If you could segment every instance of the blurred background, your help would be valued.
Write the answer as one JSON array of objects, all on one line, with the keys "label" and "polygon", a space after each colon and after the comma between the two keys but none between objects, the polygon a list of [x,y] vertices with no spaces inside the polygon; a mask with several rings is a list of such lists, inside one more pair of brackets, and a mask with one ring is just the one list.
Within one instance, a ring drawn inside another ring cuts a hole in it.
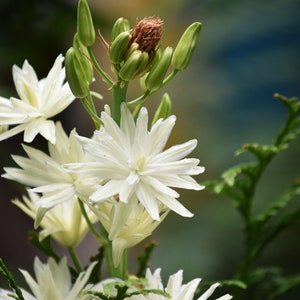
[{"label": "blurred background", "polygon": [[[157,16],[164,20],[163,46],[175,46],[186,27],[196,20],[204,23],[199,43],[190,66],[186,71],[179,73],[175,79],[146,103],[152,110],[156,108],[164,92],[168,91],[173,101],[174,113],[179,117],[172,138],[174,143],[180,143],[196,137],[199,141],[198,149],[192,154],[201,159],[201,164],[206,167],[206,172],[198,177],[199,181],[219,178],[221,173],[234,164],[243,161],[244,157],[235,157],[233,152],[247,142],[271,143],[285,118],[285,110],[282,104],[273,98],[274,93],[300,97],[299,71],[300,67],[300,22],[299,18],[300,2],[296,0],[241,1],[237,0],[127,0],[89,0],[96,26],[105,38],[110,39],[110,29],[116,19],[122,16],[130,20],[132,25],[145,16]],[[161,267],[163,279],[180,269],[184,269],[184,282],[196,277],[206,280],[219,280],[232,277],[236,271],[243,248],[242,223],[230,199],[214,196],[205,191],[182,193],[181,202],[195,213],[194,218],[185,219],[172,213],[148,241],[130,252],[133,259],[142,252],[142,247],[154,239],[159,243],[151,259],[151,269]],[[26,58],[37,72],[39,78],[46,76],[58,54],[65,53],[71,44],[76,28],[76,0],[0,0],[0,95],[4,97],[16,96],[11,72],[13,63],[21,67]],[[27,231],[33,229],[33,222],[11,203],[11,199],[24,193],[20,186],[0,177],[0,255],[11,270],[32,268],[33,257],[41,254],[27,242]],[[263,178],[258,190],[254,209],[262,208],[287,188],[299,174],[299,155],[300,145],[298,141],[288,150],[277,157]],[[282,268],[286,276],[300,271],[300,226],[299,222],[275,240],[258,263],[262,266],[276,265]],[[91,135],[93,126],[79,102],[75,102],[57,118],[61,119],[67,132],[75,127],[80,134]],[[12,166],[11,153],[24,155],[20,146],[23,136],[19,135],[0,144],[1,166]],[[86,260],[98,249],[90,236],[79,248],[81,256]],[[99,78],[93,88],[104,95],[104,101],[98,103],[100,111],[105,103],[110,103],[110,93]],[[98,42],[94,48],[100,62],[105,68],[109,68],[107,58]],[[300,289],[291,292],[289,299],[300,299]],[[35,142],[40,147],[46,149],[46,142],[39,137]],[[129,92],[130,97],[138,96],[137,86],[133,86]]]}]

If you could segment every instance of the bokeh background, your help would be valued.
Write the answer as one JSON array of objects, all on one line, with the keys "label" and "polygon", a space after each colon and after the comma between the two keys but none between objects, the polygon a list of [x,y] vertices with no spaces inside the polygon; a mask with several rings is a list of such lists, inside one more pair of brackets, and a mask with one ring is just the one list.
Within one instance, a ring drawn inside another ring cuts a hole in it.
[{"label": "bokeh background", "polygon": [[[148,104],[154,110],[164,92],[168,91],[174,103],[174,113],[179,117],[172,138],[174,143],[180,143],[196,137],[200,142],[195,154],[206,168],[206,172],[198,177],[200,181],[218,178],[225,169],[245,158],[234,156],[234,152],[245,142],[270,143],[285,118],[285,111],[281,103],[272,97],[275,92],[289,96],[300,96],[299,72],[300,68],[300,2],[296,0],[241,1],[237,0],[109,0],[90,0],[96,28],[109,40],[111,26],[120,15],[134,23],[145,16],[157,16],[164,20],[163,46],[175,46],[185,28],[195,20],[203,23],[199,44],[189,68],[178,76],[160,92],[151,98]],[[163,279],[179,269],[183,269],[185,281],[198,277],[208,280],[218,280],[232,277],[239,263],[243,247],[242,224],[232,202],[226,198],[213,196],[206,191],[182,193],[182,202],[195,213],[195,217],[187,220],[172,213],[149,240],[145,241],[142,246],[154,239],[159,243],[151,258],[151,269],[161,267]],[[5,97],[16,96],[11,73],[13,63],[21,66],[26,58],[34,68],[40,78],[46,76],[58,54],[67,52],[76,29],[76,0],[0,0],[0,95]],[[26,233],[34,226],[31,220],[9,202],[23,192],[20,186],[1,178],[0,183],[0,255],[11,270],[32,268],[33,257],[41,254],[28,243]],[[254,209],[258,210],[284,191],[299,174],[299,154],[300,146],[299,141],[294,143],[292,148],[280,155],[268,169],[259,187]],[[285,276],[300,272],[300,222],[277,238],[258,263],[262,266],[276,265],[283,268]],[[64,122],[66,132],[76,126],[78,133],[90,135],[93,129],[92,124],[77,101],[58,117]],[[12,165],[11,153],[24,155],[21,148],[22,134],[0,144],[1,167]],[[80,254],[85,260],[96,251],[97,247],[90,236],[79,248]],[[110,103],[110,93],[99,79],[93,87],[105,97],[98,105],[100,111],[105,103]],[[107,59],[99,43],[95,47],[98,58],[105,68],[109,68]],[[299,289],[290,293],[289,299],[300,299]],[[40,147],[46,149],[46,143],[39,137],[35,142]],[[133,259],[142,252],[142,247],[130,252]],[[134,97],[137,92],[134,85],[129,94]]]}]

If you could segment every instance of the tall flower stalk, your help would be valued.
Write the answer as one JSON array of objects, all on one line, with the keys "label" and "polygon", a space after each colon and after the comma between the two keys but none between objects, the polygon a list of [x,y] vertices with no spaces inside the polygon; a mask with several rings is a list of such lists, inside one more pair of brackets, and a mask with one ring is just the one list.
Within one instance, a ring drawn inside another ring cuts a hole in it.
[{"label": "tall flower stalk", "polygon": [[[59,55],[46,79],[38,80],[33,69],[26,60],[22,69],[14,67],[13,76],[20,99],[0,99],[0,141],[24,130],[24,143],[31,143],[38,132],[48,140],[48,151],[42,151],[26,144],[22,145],[27,157],[12,155],[17,166],[5,168],[4,178],[23,184],[27,192],[20,200],[14,199],[13,203],[34,220],[34,227],[38,232],[30,233],[30,242],[49,257],[47,263],[42,263],[37,257],[34,263],[35,279],[25,269],[21,271],[31,291],[20,289],[2,261],[0,261],[0,271],[8,280],[13,290],[13,297],[20,300],[101,299],[154,299],[182,299],[191,300],[195,295],[200,279],[196,279],[182,285],[182,270],[171,276],[165,289],[162,283],[159,269],[152,273],[148,268],[144,275],[147,253],[141,261],[140,278],[131,276],[128,269],[128,249],[142,242],[166,219],[169,213],[174,212],[183,217],[192,217],[193,213],[181,203],[179,189],[200,190],[204,188],[193,177],[204,172],[204,167],[199,166],[199,159],[188,157],[198,145],[196,138],[167,148],[168,141],[177,119],[172,113],[172,103],[168,93],[164,95],[152,119],[145,105],[148,97],[161,89],[180,71],[188,66],[199,38],[201,23],[195,22],[184,32],[175,49],[169,46],[162,48],[163,21],[158,18],[146,17],[131,27],[129,21],[123,18],[118,19],[113,26],[109,43],[99,33],[99,39],[107,54],[111,67],[109,72],[103,69],[93,52],[96,35],[91,14],[87,0],[79,0],[77,14],[77,31],[74,35],[73,43],[64,57]],[[74,128],[68,136],[64,130],[62,124],[49,119],[64,110],[75,98],[79,99],[95,125],[95,129],[91,137],[80,136]],[[99,244],[99,250],[87,267],[83,265],[75,249],[82,242],[89,230]],[[99,114],[94,101],[95,93],[91,89],[91,84],[100,78],[111,91],[111,107],[107,103]],[[135,99],[128,99],[127,90],[134,78],[140,80],[141,94]],[[65,257],[61,258],[51,244],[52,239],[68,251],[73,264],[69,266]],[[219,284],[214,282],[199,299],[207,299]],[[103,259],[106,264],[109,278],[103,279],[101,273]],[[0,298],[7,299],[11,296],[9,291],[0,288]],[[229,294],[218,299],[232,299]],[[61,66],[65,60],[65,68]]]}]

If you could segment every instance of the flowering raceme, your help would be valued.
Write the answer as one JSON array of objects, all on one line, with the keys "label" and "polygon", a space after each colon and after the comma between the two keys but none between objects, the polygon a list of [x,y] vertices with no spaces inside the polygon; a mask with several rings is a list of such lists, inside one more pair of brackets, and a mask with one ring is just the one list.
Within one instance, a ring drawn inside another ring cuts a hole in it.
[{"label": "flowering raceme", "polygon": [[199,160],[194,158],[183,158],[193,151],[197,144],[197,140],[191,140],[185,143],[173,146],[167,150],[163,150],[167,142],[176,120],[175,116],[171,116],[165,120],[159,119],[148,132],[148,113],[146,108],[142,108],[137,119],[136,124],[129,109],[124,104],[121,108],[120,128],[107,111],[102,112],[101,117],[103,124],[100,130],[96,130],[92,138],[78,137],[87,153],[92,157],[93,161],[88,162],[68,164],[66,167],[72,172],[98,177],[100,182],[105,182],[90,197],[91,202],[101,202],[114,195],[120,202],[129,203],[134,195],[154,220],[160,220],[159,207],[162,203],[166,207],[185,217],[190,217],[194,215],[184,207],[177,199],[180,195],[170,187],[198,190],[204,188],[190,176],[199,174],[205,171],[203,167],[198,166]]},{"label": "flowering raceme", "polygon": [[0,125],[18,125],[0,134],[0,141],[8,138],[24,131],[24,142],[31,142],[35,137],[39,133],[52,143],[56,143],[55,130],[55,125],[53,121],[48,119],[63,111],[75,98],[71,92],[68,83],[64,83],[65,79],[65,70],[62,66],[64,59],[63,55],[59,55],[54,64],[47,77],[39,81],[33,67],[26,61],[25,61],[21,70],[18,66],[13,66],[13,78],[18,95],[20,99],[13,98],[7,99],[0,96]]}]

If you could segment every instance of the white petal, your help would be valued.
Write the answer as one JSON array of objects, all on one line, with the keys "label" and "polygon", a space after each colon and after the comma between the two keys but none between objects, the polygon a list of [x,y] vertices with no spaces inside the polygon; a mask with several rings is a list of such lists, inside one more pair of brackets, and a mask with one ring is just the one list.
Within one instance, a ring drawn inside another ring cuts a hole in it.
[{"label": "white petal", "polygon": [[111,180],[102,186],[90,196],[90,200],[94,202],[99,202],[105,200],[110,197],[118,194],[119,193],[120,185],[122,181],[118,180]]},{"label": "white petal", "polygon": [[153,125],[149,133],[146,141],[144,145],[146,151],[145,155],[153,157],[159,153],[163,150],[168,140],[176,121],[176,117],[175,116],[171,116],[165,120],[160,119]]},{"label": "white petal", "polygon": [[21,132],[26,128],[27,124],[25,124],[27,123],[16,126],[13,128],[5,132],[0,134],[0,141],[4,140],[13,136]]},{"label": "white petal", "polygon": [[213,293],[216,288],[221,284],[218,283],[214,283],[216,284],[211,285],[209,289],[196,300],[207,300]]},{"label": "white petal", "polygon": [[153,190],[149,188],[145,185],[144,184],[140,184],[137,189],[136,192],[137,197],[140,202],[145,208],[149,214],[152,218],[152,219],[157,220],[159,221],[160,219],[159,213],[158,204],[155,198],[155,195],[153,195]]},{"label": "white petal", "polygon": [[156,196],[158,200],[170,209],[177,213],[178,214],[184,217],[193,217],[193,213],[192,213],[187,209],[178,201],[174,198],[172,198],[162,194],[157,194]]},{"label": "white petal", "polygon": [[198,140],[194,139],[179,145],[172,146],[172,147],[156,155],[154,160],[156,163],[163,162],[167,162],[171,161],[173,162],[181,159],[186,156],[194,150],[197,145],[197,141]]}]

